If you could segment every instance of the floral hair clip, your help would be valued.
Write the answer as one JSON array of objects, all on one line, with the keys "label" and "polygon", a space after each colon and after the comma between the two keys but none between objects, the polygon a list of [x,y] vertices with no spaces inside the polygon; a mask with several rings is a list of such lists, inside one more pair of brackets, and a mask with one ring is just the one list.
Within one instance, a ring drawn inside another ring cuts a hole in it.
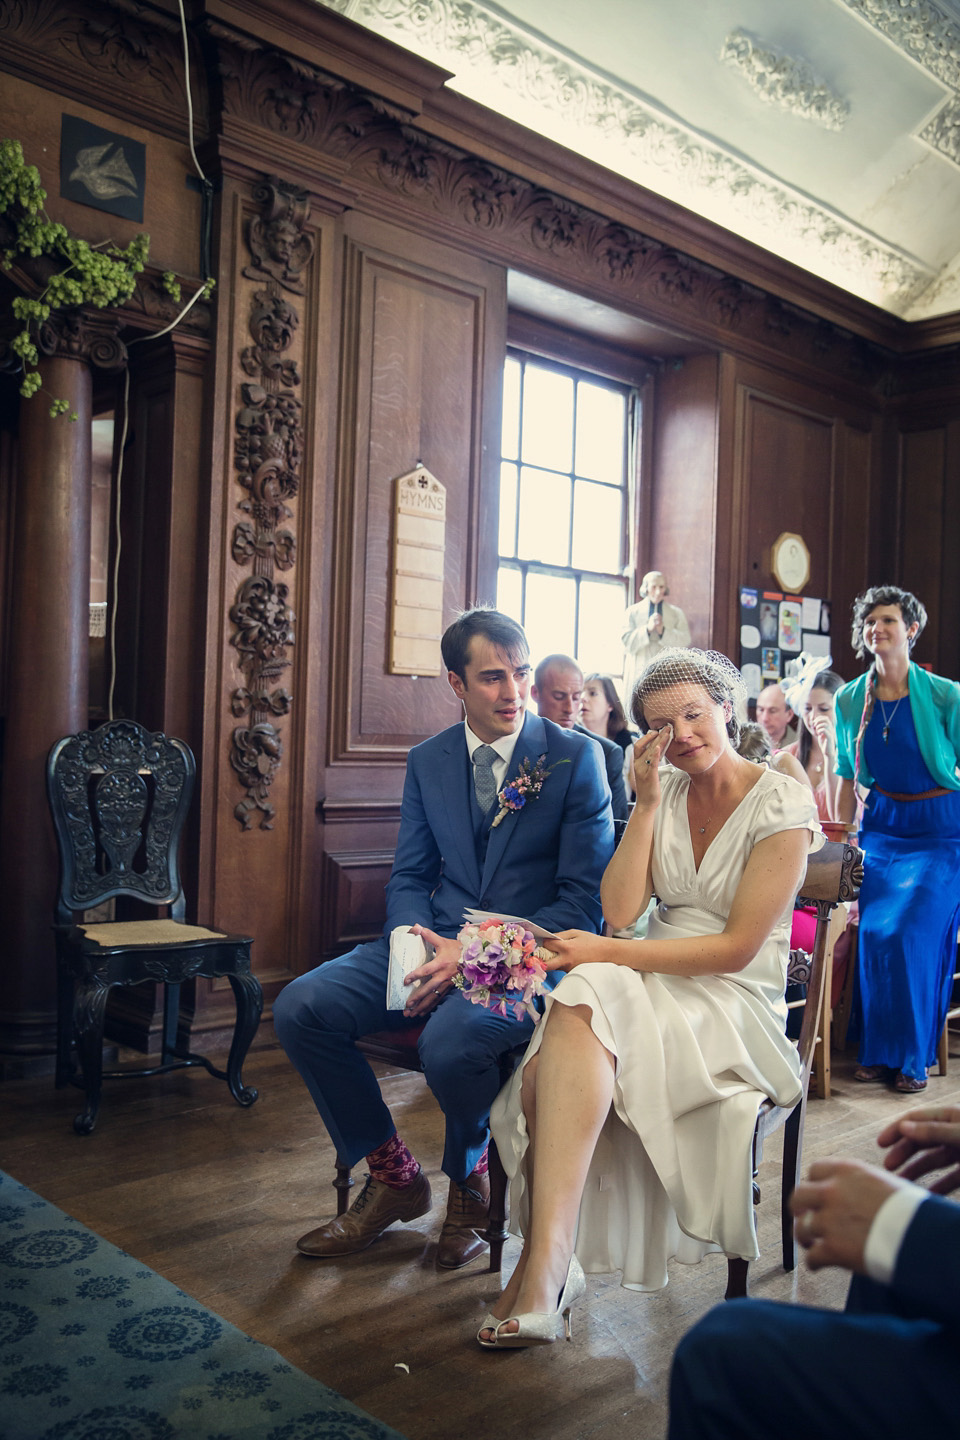
[{"label": "floral hair clip", "polygon": [[546,754],[540,756],[533,765],[527,756],[520,764],[517,775],[498,792],[497,799],[500,807],[490,827],[495,828],[512,811],[519,811],[530,801],[538,797],[546,779],[558,765],[570,762],[568,758],[561,759],[548,769],[545,766]]}]

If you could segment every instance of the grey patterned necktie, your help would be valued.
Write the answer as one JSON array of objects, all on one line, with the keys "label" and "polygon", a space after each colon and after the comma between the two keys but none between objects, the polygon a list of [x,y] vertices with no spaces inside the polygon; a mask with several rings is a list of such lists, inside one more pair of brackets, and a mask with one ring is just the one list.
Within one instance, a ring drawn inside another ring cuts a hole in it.
[{"label": "grey patterned necktie", "polygon": [[491,808],[497,793],[497,787],[493,772],[493,764],[499,757],[495,749],[488,745],[481,745],[473,752],[474,780],[475,793],[481,811],[485,814]]}]

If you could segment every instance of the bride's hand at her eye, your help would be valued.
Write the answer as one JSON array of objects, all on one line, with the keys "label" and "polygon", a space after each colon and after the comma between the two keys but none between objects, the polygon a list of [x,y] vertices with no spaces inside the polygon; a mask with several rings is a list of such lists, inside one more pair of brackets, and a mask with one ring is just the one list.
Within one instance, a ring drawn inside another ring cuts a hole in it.
[{"label": "bride's hand at her eye", "polygon": [[660,789],[658,768],[673,738],[673,726],[668,724],[658,731],[649,731],[638,739],[633,746],[633,773],[636,802],[641,809],[655,808],[660,803]]}]

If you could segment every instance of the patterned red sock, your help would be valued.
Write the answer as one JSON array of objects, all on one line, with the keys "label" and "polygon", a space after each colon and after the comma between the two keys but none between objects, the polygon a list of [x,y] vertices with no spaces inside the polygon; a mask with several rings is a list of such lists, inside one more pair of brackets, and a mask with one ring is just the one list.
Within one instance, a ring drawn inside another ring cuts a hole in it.
[{"label": "patterned red sock", "polygon": [[474,1168],[474,1173],[478,1175],[484,1175],[488,1173],[488,1147],[485,1147],[481,1156]]},{"label": "patterned red sock", "polygon": [[365,1157],[372,1178],[391,1188],[403,1188],[414,1180],[420,1171],[420,1165],[397,1134],[395,1133],[388,1141]]}]

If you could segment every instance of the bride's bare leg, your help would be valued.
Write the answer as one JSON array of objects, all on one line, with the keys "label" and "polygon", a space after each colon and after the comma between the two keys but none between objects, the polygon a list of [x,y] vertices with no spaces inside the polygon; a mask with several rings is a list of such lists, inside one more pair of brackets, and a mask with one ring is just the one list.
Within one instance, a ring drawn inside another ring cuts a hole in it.
[{"label": "bride's bare leg", "polygon": [[[528,1204],[532,1204],[533,1186],[533,1160],[535,1147],[536,1105],[536,1078],[540,1055],[538,1051],[525,1065],[521,1083],[521,1104],[525,1119],[528,1137],[528,1147],[526,1164]],[[526,1265],[527,1251],[525,1243],[513,1272],[490,1311],[499,1319],[516,1312],[515,1302]],[[492,1339],[492,1330],[485,1328],[480,1331],[480,1338]]]},{"label": "bride's bare leg", "polygon": [[555,1003],[551,1008],[540,1050],[525,1072],[522,1098],[530,1139],[529,1161],[531,1218],[524,1248],[514,1273],[492,1310],[501,1319],[532,1311],[553,1312],[569,1265],[583,1188],[595,1146],[612,1101],[615,1059],[602,1045],[590,1027],[590,1008]]}]

